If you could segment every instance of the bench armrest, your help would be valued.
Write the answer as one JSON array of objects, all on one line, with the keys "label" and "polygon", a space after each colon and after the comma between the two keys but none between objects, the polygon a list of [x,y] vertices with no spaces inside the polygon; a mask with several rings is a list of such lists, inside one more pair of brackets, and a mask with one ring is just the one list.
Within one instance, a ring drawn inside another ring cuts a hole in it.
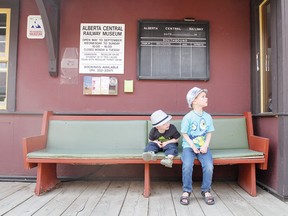
[{"label": "bench armrest", "polygon": [[253,135],[250,135],[249,138],[249,145],[251,150],[262,152],[264,153],[265,162],[261,164],[258,164],[258,168],[262,170],[267,170],[268,166],[268,161],[269,143],[269,139],[267,138],[262,137]]},{"label": "bench armrest", "polygon": [[24,167],[27,169],[32,168],[38,165],[36,164],[27,162],[27,154],[34,151],[40,150],[45,148],[46,144],[46,140],[44,135],[38,135],[40,136],[35,136],[31,137],[23,138],[22,142],[23,146],[23,151],[24,163]]}]

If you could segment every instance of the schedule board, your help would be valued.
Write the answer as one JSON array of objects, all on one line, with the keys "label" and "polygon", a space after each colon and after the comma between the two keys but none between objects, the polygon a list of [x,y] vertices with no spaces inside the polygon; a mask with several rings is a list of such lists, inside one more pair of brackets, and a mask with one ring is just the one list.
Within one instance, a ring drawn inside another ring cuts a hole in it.
[{"label": "schedule board", "polygon": [[140,20],[138,23],[138,79],[173,80],[209,80],[209,21],[193,21],[161,20]]}]

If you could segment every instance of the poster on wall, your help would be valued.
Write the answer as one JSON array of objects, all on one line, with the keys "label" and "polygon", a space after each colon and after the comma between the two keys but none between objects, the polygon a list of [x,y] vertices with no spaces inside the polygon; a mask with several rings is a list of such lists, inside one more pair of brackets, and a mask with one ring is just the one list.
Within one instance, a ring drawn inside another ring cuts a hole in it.
[{"label": "poster on wall", "polygon": [[125,33],[125,24],[102,24],[86,23],[82,23],[80,31],[80,43],[79,66],[79,74],[124,74],[124,55]]},{"label": "poster on wall", "polygon": [[42,21],[42,19],[40,15],[29,15],[27,18],[27,38],[30,39],[41,39],[45,38],[45,32],[44,27]]},{"label": "poster on wall", "polygon": [[99,77],[91,76],[84,76],[83,79],[83,94],[86,95],[117,95],[118,93],[118,79],[115,77],[111,77],[103,76]]}]

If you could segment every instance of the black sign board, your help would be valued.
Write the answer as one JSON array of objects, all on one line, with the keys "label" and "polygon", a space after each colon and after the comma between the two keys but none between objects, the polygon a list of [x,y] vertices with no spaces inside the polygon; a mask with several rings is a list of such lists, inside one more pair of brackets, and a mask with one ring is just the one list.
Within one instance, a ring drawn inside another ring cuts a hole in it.
[{"label": "black sign board", "polygon": [[138,24],[138,70],[138,79],[173,80],[209,80],[209,25],[208,21],[187,21],[141,20]]}]

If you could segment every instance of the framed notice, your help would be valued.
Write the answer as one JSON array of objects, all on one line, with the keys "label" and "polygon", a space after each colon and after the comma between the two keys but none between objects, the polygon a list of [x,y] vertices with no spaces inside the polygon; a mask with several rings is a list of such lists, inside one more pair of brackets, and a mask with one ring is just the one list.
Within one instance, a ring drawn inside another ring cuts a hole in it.
[{"label": "framed notice", "polygon": [[84,76],[83,79],[83,94],[86,95],[117,95],[118,93],[118,79],[115,77],[109,77],[103,76],[99,77],[91,76]]},{"label": "framed notice", "polygon": [[125,31],[125,24],[104,24],[82,23],[80,31],[80,43],[79,66],[79,74],[124,74],[124,53]]},{"label": "framed notice", "polygon": [[209,21],[198,21],[152,20],[140,20],[138,23],[138,79],[173,80],[209,80]]}]

